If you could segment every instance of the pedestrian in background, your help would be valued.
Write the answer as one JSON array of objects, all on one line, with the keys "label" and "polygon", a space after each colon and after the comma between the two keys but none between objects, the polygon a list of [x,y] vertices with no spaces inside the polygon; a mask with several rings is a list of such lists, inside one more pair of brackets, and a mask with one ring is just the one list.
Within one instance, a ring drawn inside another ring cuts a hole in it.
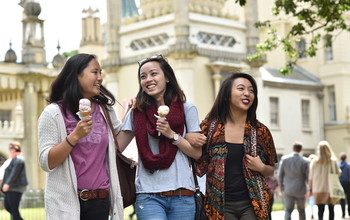
[{"label": "pedestrian in background", "polygon": [[346,202],[348,206],[347,209],[348,214],[350,217],[350,207],[349,203],[350,199],[350,166],[348,162],[347,164],[346,158],[347,160],[347,156],[345,152],[341,152],[343,153],[340,153],[340,160],[341,160],[338,164],[342,172],[339,178],[341,184],[344,190],[345,195],[346,199],[341,199],[340,202],[341,207],[342,211],[342,218],[345,218],[346,211],[345,210],[346,206]]},{"label": "pedestrian in background", "polygon": [[305,207],[309,169],[309,162],[307,158],[301,155],[302,148],[302,144],[299,142],[295,142],[293,145],[293,153],[286,155],[281,158],[279,170],[278,174],[281,188],[283,195],[284,199],[285,211],[285,215],[284,220],[291,220],[291,215],[294,209],[294,206],[296,203],[299,214],[299,220],[306,220]]},{"label": "pedestrian in background", "polygon": [[270,189],[271,194],[272,194],[270,202],[269,215],[270,220],[271,218],[272,209],[275,199],[275,192],[277,192],[277,198],[280,199],[282,198],[282,195],[279,182],[278,177],[275,173],[274,175],[266,177],[266,181],[268,182],[268,185]]},{"label": "pedestrian in background", "polygon": [[19,142],[12,142],[9,146],[10,156],[8,160],[3,164],[6,166],[2,180],[1,187],[1,191],[5,194],[4,203],[5,208],[11,215],[11,219],[16,220],[22,220],[19,210],[20,201],[22,196],[25,191],[28,184],[25,167],[25,161],[22,155],[21,150],[21,146]]},{"label": "pedestrian in background", "polygon": [[[314,219],[313,210],[313,208],[315,204],[315,200],[313,195],[309,193],[308,192],[309,197],[308,195],[309,200],[308,198],[308,203],[310,207],[311,213],[311,219]],[[316,155],[314,154],[310,154],[308,157],[309,162],[311,165],[311,163],[316,157]],[[308,186],[309,188],[309,185]]]},{"label": "pedestrian in background", "polygon": [[203,134],[210,137],[207,143],[203,146],[202,157],[197,161],[195,166],[197,175],[201,176],[207,173],[205,202],[206,214],[209,219],[234,219],[249,220],[253,219],[264,220],[269,219],[269,213],[271,194],[265,177],[273,175],[274,171],[274,167],[277,160],[276,152],[272,136],[268,128],[256,119],[256,111],[258,104],[257,86],[255,80],[251,75],[244,73],[234,73],[222,82],[220,89],[213,106],[206,118],[202,121],[201,126]]},{"label": "pedestrian in background", "polygon": [[[332,166],[337,167],[337,160],[330,145],[327,141],[319,141],[317,148],[317,157],[312,161],[310,165],[309,182],[309,193],[313,195],[315,199],[315,203],[318,208],[318,219],[322,220],[324,213],[326,204],[328,205],[329,213],[329,220],[334,220],[334,205],[330,197],[328,178]],[[339,173],[342,171],[338,168],[335,173]]]}]

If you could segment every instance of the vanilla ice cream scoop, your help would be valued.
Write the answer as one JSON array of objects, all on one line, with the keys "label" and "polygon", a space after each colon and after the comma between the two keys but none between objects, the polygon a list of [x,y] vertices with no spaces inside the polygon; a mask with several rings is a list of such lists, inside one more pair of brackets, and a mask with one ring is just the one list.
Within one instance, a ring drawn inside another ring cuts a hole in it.
[{"label": "vanilla ice cream scoop", "polygon": [[162,105],[158,107],[158,112],[157,110],[158,115],[162,118],[165,118],[169,112],[170,111],[168,106],[164,105]]},{"label": "vanilla ice cream scoop", "polygon": [[89,99],[83,98],[84,99],[80,99],[79,104],[79,111],[81,116],[84,117],[88,116],[91,112],[91,103]]}]

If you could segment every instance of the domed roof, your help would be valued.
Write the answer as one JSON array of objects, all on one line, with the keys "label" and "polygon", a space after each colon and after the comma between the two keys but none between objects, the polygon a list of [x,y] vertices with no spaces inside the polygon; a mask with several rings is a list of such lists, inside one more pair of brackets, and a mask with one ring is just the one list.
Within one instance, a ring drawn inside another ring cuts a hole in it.
[{"label": "domed roof", "polygon": [[41,7],[39,3],[35,2],[26,2],[24,9],[25,14],[29,17],[36,17],[36,18],[40,15],[41,11]]},{"label": "domed roof", "polygon": [[52,64],[54,67],[55,68],[59,68],[63,67],[64,64],[66,60],[64,56],[60,54],[56,54],[58,55],[55,55],[53,59]]},{"label": "domed roof", "polygon": [[16,63],[17,57],[15,52],[11,47],[12,43],[10,43],[10,49],[6,52],[5,56],[5,60],[4,61],[8,63]]},{"label": "domed roof", "polygon": [[61,49],[59,42],[58,43],[57,47],[58,53],[58,54],[54,56],[52,63],[52,64],[54,67],[55,68],[59,68],[63,67],[64,64],[66,60],[64,56],[60,54],[60,47]]}]

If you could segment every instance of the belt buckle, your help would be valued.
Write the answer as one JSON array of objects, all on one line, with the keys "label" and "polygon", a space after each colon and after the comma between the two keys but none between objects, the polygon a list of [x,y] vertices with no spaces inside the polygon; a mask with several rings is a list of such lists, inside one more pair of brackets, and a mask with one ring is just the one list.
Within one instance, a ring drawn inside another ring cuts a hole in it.
[{"label": "belt buckle", "polygon": [[[90,190],[84,189],[82,190],[81,190],[79,194],[79,198],[83,201],[86,201],[90,199],[91,198],[82,198],[84,192],[88,192]],[[89,195],[88,193],[87,195]]]}]

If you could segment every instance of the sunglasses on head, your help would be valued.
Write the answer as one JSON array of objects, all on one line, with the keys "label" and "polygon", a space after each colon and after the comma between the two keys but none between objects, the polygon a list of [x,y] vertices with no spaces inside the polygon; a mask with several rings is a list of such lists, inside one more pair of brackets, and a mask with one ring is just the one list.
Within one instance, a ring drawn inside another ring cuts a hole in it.
[{"label": "sunglasses on head", "polygon": [[147,58],[142,59],[138,61],[139,66],[143,65],[144,63],[150,60],[157,59],[162,59],[166,61],[168,61],[161,55],[163,54],[155,54],[157,55],[153,55]]}]

